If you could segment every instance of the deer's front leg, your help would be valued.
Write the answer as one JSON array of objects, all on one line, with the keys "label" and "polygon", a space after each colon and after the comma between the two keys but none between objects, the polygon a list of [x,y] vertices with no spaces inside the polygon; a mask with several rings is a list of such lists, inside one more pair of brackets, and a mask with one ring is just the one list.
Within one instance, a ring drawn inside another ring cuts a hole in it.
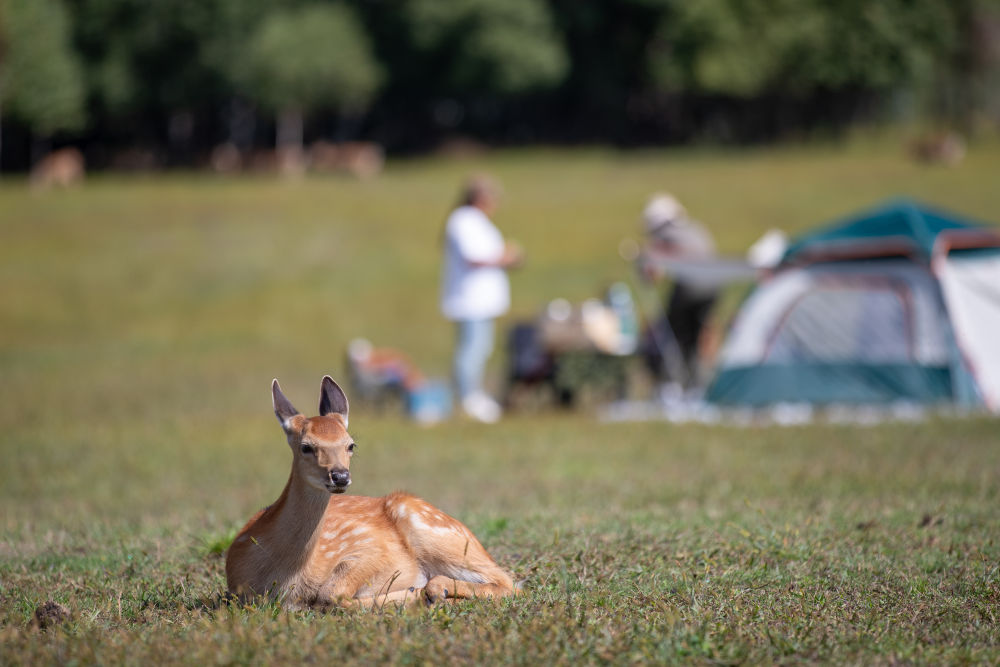
[{"label": "deer's front leg", "polygon": [[423,589],[418,589],[412,588],[394,591],[369,597],[355,598],[354,603],[362,608],[376,610],[384,608],[387,605],[392,605],[399,608],[406,608],[424,604],[425,600]]},{"label": "deer's front leg", "polygon": [[423,589],[411,587],[397,590],[355,597],[345,592],[337,593],[333,591],[324,592],[318,596],[314,607],[324,611],[328,611],[335,608],[352,609],[379,610],[389,605],[399,608],[409,607],[425,603],[425,598]]},{"label": "deer's front leg", "polygon": [[465,599],[482,597],[491,598],[506,597],[516,592],[513,586],[502,583],[475,583],[459,580],[442,574],[431,579],[424,588],[424,595],[429,602],[437,602],[449,599]]}]

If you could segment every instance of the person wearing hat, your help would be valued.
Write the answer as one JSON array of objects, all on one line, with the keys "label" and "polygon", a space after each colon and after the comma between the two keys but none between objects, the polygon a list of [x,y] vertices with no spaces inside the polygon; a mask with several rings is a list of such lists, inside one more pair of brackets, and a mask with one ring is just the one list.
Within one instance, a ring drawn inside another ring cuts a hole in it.
[{"label": "person wearing hat", "polygon": [[[713,285],[704,285],[689,279],[675,279],[666,300],[665,311],[665,323],[653,324],[661,329],[653,334],[656,340],[648,347],[651,353],[650,365],[658,377],[687,390],[699,384],[698,346],[700,337],[718,296],[718,289]],[[714,240],[706,227],[689,216],[686,210],[676,198],[669,194],[660,193],[651,197],[642,212],[641,220],[646,243],[640,259],[641,274],[649,281],[660,280],[665,276],[652,259],[663,257],[690,260],[708,260],[714,258],[716,253]]]},{"label": "person wearing hat", "polygon": [[500,188],[491,178],[480,176],[471,179],[465,185],[458,205],[450,214],[445,224],[444,239],[445,262],[441,295],[441,309],[444,316],[456,324],[456,342],[453,365],[455,383],[461,408],[468,417],[487,423],[497,422],[501,415],[500,405],[485,392],[482,385],[486,364],[493,350],[494,320],[510,308],[510,287],[506,271],[519,265],[524,257],[520,247],[505,241],[501,233],[489,218],[498,205]]}]

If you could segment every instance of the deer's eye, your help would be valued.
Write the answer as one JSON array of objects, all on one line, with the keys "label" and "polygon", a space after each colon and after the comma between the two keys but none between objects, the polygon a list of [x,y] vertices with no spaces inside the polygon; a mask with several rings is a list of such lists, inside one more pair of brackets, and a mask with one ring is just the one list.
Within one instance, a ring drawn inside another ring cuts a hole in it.
[{"label": "deer's eye", "polygon": [[353,453],[355,453],[354,452],[356,448],[356,443],[353,443],[353,442],[349,444],[347,448],[348,452]]},{"label": "deer's eye", "polygon": [[302,444],[300,449],[303,454],[312,454],[315,450],[313,446],[309,444]]}]

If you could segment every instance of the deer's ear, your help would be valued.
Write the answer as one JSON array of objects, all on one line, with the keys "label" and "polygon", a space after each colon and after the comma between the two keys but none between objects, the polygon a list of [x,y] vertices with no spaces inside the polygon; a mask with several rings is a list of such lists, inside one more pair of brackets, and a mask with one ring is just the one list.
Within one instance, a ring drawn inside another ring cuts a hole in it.
[{"label": "deer's ear", "polygon": [[277,378],[272,381],[272,400],[275,413],[283,428],[288,431],[291,425],[292,418],[299,414],[296,409],[284,395],[281,390]]},{"label": "deer's ear", "polygon": [[321,392],[319,408],[319,412],[321,416],[326,416],[332,414],[339,414],[343,419],[345,427],[348,425],[348,418],[349,406],[347,398],[340,386],[328,375],[323,377],[321,385]]}]

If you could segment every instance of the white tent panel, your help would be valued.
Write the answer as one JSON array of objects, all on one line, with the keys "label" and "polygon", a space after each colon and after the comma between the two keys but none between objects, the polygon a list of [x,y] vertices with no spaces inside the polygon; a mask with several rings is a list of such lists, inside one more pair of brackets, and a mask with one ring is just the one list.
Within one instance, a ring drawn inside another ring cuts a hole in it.
[{"label": "white tent panel", "polygon": [[970,366],[985,404],[991,411],[1000,412],[1000,255],[960,255],[952,255],[936,267],[950,314],[958,345]]}]

